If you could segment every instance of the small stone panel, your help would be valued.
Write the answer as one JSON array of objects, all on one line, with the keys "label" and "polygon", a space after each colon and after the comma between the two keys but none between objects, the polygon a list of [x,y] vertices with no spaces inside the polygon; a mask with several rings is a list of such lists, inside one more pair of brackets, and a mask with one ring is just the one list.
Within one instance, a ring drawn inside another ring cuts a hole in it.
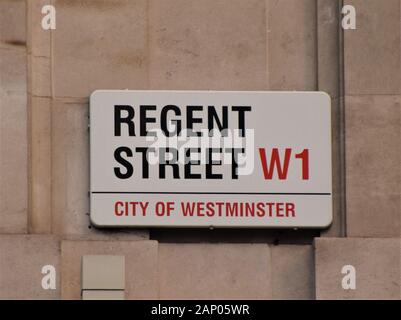
[{"label": "small stone panel", "polygon": [[158,295],[157,282],[158,262],[157,258],[158,254],[158,245],[156,241],[62,241],[61,247],[62,255],[62,289],[61,293],[62,299],[81,299],[81,260],[84,255],[113,255],[124,256],[125,262],[125,298],[130,300],[143,299],[157,299]]},{"label": "small stone panel", "polygon": [[84,255],[82,258],[82,290],[124,290],[125,286],[125,256],[109,255]]}]

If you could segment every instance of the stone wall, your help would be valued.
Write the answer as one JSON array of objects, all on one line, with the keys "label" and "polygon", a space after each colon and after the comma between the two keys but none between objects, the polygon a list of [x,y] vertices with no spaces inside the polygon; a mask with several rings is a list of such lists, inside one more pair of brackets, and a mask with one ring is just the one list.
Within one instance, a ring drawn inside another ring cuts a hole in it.
[{"label": "stone wall", "polygon": [[[0,0],[0,299],[80,299],[81,256],[85,254],[120,254],[126,257],[126,299],[190,299],[213,298],[248,299],[349,299],[361,298],[400,299],[401,257],[401,35],[401,0],[62,0]],[[321,232],[313,230],[97,230],[89,224],[89,156],[88,103],[90,93],[96,89],[127,89],[293,90],[326,91],[332,96],[334,223],[329,229]],[[357,29],[343,31],[340,26],[342,4],[353,4],[357,11]],[[41,267],[48,264],[55,265],[57,274],[57,290],[43,290],[41,286]],[[343,265],[354,265],[357,276],[357,290],[344,290],[341,286]],[[42,7],[47,4],[55,5],[57,22],[56,30],[42,30]]]}]

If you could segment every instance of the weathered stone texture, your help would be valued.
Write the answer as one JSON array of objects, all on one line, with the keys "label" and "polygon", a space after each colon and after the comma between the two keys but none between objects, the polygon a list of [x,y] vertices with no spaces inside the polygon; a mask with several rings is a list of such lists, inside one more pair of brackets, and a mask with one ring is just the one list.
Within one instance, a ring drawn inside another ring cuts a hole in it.
[{"label": "weathered stone texture", "polygon": [[[60,299],[60,244],[58,239],[52,236],[22,235],[0,235],[0,299]],[[46,275],[42,273],[42,268],[47,265],[54,266],[56,273],[56,290],[51,289],[45,290],[42,286],[42,278]]]},{"label": "weathered stone texture", "polygon": [[[315,243],[316,279],[316,299],[400,299],[400,272],[401,242],[399,238],[389,239],[369,238],[371,239],[353,238],[317,238]],[[354,266],[356,273],[356,290],[344,290],[342,284],[342,280],[345,274],[342,274],[342,268],[347,265]]]},{"label": "weathered stone texture", "polygon": [[370,95],[368,96],[347,96],[345,101],[346,105],[346,181],[347,203],[347,235],[354,237],[400,237],[401,204],[401,149],[400,145],[401,119],[401,103],[400,96],[381,96]]},{"label": "weathered stone texture", "polygon": [[125,256],[125,298],[130,300],[147,299],[154,299],[158,298],[157,282],[158,245],[156,241],[62,241],[61,247],[62,257],[62,288],[61,295],[63,299],[81,299],[81,260],[83,255],[121,255]]}]

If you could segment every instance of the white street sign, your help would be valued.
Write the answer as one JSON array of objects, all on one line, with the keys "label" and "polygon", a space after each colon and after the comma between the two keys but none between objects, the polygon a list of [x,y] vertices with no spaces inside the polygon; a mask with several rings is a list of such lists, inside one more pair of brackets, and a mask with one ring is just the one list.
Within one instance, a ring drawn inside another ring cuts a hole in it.
[{"label": "white street sign", "polygon": [[231,227],[264,228],[325,228],[332,223],[331,108],[330,96],[322,92],[249,92],[207,91],[156,91],[100,90],[93,93],[90,98],[90,214],[92,223],[99,227]]}]

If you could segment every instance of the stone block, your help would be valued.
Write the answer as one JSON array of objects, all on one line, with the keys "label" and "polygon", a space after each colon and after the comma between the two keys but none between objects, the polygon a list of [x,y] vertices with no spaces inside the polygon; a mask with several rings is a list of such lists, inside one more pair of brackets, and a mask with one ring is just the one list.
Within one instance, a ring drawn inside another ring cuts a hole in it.
[{"label": "stone block", "polygon": [[[42,27],[42,20],[45,16],[42,12],[42,8],[46,5],[54,5],[54,0],[27,0],[27,16],[26,14],[28,28],[27,29],[27,48],[29,54],[35,57],[50,58],[51,54],[51,41],[52,33],[56,30],[44,30]],[[57,26],[58,12],[56,7],[56,28]]]},{"label": "stone block", "polygon": [[147,42],[147,0],[120,0],[112,1],[54,0],[57,8],[57,28],[53,36],[53,56],[54,64],[53,75],[55,97],[88,97],[95,89],[143,89],[147,88],[148,47]]},{"label": "stone block", "polygon": [[[41,235],[0,235],[0,299],[59,299],[60,297],[60,243],[57,237]],[[43,277],[50,274],[42,274],[42,268],[48,265],[54,266],[56,273],[56,289],[43,289],[42,284]]]},{"label": "stone block", "polygon": [[225,90],[262,90],[266,88],[266,40],[265,1],[257,0],[242,1],[238,0],[207,0],[201,1],[191,0],[157,1],[151,0],[149,4],[150,58],[149,74],[150,88],[155,89],[202,89]]},{"label": "stone block", "polygon": [[158,296],[157,282],[158,258],[158,245],[156,241],[62,241],[61,250],[62,254],[62,299],[81,299],[81,260],[84,255],[120,255],[125,257],[125,268],[126,272],[125,279],[125,298],[129,300],[140,299],[156,299]]},{"label": "stone block", "polygon": [[26,84],[26,54],[18,50],[0,49],[0,164],[0,233],[25,233],[27,230],[27,199],[28,195],[27,158],[27,107]]},{"label": "stone block", "polygon": [[272,281],[271,276],[272,270],[271,253],[268,245],[264,244],[159,244],[159,299],[268,299],[272,297]]},{"label": "stone block", "polygon": [[353,237],[400,237],[400,230],[401,206],[400,202],[401,186],[401,170],[400,166],[401,160],[400,135],[401,129],[401,103],[400,96],[346,96],[346,176],[347,208],[347,235]]},{"label": "stone block", "polygon": [[27,87],[27,57],[25,51],[17,50],[12,50],[4,49],[0,48],[0,90],[7,93],[11,93],[23,95],[26,95]]},{"label": "stone block", "polygon": [[115,290],[117,291],[111,290],[83,290],[82,295],[82,300],[124,300],[124,291],[122,290]]},{"label": "stone block", "polygon": [[82,290],[124,290],[125,286],[125,257],[116,255],[84,255],[82,258]]},{"label": "stone block", "polygon": [[317,0],[317,48],[318,52],[317,56],[318,68],[318,90],[326,92],[334,99],[340,96],[340,38],[339,34],[340,12],[340,0]]},{"label": "stone block", "polygon": [[267,20],[268,26],[267,30],[268,58],[268,82],[270,90],[310,90],[312,91],[317,89],[317,43],[316,39],[317,29],[317,23],[316,19],[317,15],[316,0],[277,0],[275,1],[268,1],[267,14]]},{"label": "stone block", "polygon": [[31,55],[29,57],[29,75],[28,73],[29,90],[30,94],[34,96],[45,97],[49,97],[52,95],[51,66],[51,62],[50,58],[44,57],[39,57]]},{"label": "stone block", "polygon": [[372,94],[401,94],[401,56],[400,13],[400,0],[384,0],[380,1],[372,0],[345,0],[344,5],[349,4],[355,6],[357,17],[357,24],[355,30],[344,30],[344,61],[345,83],[345,93],[349,95]]},{"label": "stone block", "polygon": [[[317,238],[315,242],[316,284],[316,299],[400,299],[400,271],[401,243],[399,238],[390,239],[368,238]],[[347,275],[342,273],[343,267],[352,265],[355,269],[356,288],[345,290],[342,285],[342,280]]]},{"label": "stone block", "polygon": [[24,47],[26,46],[26,0],[0,0],[0,47],[9,47],[13,48]]},{"label": "stone block", "polygon": [[271,273],[273,292],[273,298],[282,300],[286,299],[307,300],[315,298],[314,259],[314,253],[312,245],[278,245],[276,246],[271,246],[272,260],[272,273]]},{"label": "stone block", "polygon": [[345,222],[346,218],[345,208],[345,188],[344,173],[345,169],[344,160],[345,156],[344,151],[344,123],[343,118],[344,98],[337,98],[332,100],[331,124],[332,128],[332,183],[333,205],[333,222],[329,228],[321,232],[321,236],[326,237],[338,237],[345,236],[346,230]]},{"label": "stone block", "polygon": [[52,228],[51,205],[51,159],[51,98],[33,97],[31,95],[29,104],[30,122],[30,208],[29,231],[33,233],[50,233]]}]

